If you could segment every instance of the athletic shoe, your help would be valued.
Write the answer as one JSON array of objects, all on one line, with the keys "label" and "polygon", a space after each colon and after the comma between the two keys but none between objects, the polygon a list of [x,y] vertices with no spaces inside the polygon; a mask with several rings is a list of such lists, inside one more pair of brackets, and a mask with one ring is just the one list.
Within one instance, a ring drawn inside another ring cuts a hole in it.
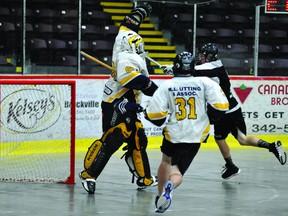
[{"label": "athletic shoe", "polygon": [[137,190],[142,190],[147,188],[148,187],[154,187],[158,185],[158,180],[157,176],[153,176],[153,175],[151,176],[153,181],[149,186],[144,185],[144,178],[140,178],[137,180],[137,184],[138,186]]},{"label": "athletic shoe", "polygon": [[83,171],[79,174],[79,177],[82,181],[82,185],[85,190],[90,194],[94,194],[95,192],[96,185],[96,181],[93,177],[89,176],[89,175],[85,170]]},{"label": "athletic shoe", "polygon": [[281,141],[277,141],[273,143],[270,146],[269,151],[273,153],[279,161],[282,164],[280,165],[284,165],[286,163],[287,159],[287,155],[282,146],[282,145]]},{"label": "athletic shoe", "polygon": [[233,177],[234,176],[238,175],[241,171],[237,166],[233,164],[234,165],[229,165],[225,164],[225,166],[221,174],[222,174],[222,178],[227,180]]},{"label": "athletic shoe", "polygon": [[164,185],[164,189],[166,191],[159,197],[157,194],[155,201],[155,205],[156,211],[154,212],[160,213],[164,213],[170,206],[172,202],[172,193],[174,188],[174,184],[171,180],[167,180]]}]

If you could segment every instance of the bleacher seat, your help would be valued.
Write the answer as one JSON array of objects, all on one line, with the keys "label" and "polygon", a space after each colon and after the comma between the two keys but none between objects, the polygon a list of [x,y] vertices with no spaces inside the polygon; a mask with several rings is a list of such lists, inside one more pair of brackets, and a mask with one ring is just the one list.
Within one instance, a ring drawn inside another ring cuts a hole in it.
[{"label": "bleacher seat", "polygon": [[214,28],[212,31],[213,42],[216,43],[231,43],[235,42],[236,37],[236,33],[235,30],[227,28]]},{"label": "bleacher seat", "polygon": [[37,8],[34,10],[35,18],[36,18],[38,23],[54,23],[60,19],[60,15],[58,11],[54,9],[42,8]]},{"label": "bleacher seat", "polygon": [[78,63],[77,56],[73,56],[65,55],[60,57],[62,58],[58,61],[61,62],[61,65],[66,66],[73,66],[73,67],[77,66]]},{"label": "bleacher seat", "polygon": [[276,45],[274,46],[275,54],[276,56],[277,54],[278,58],[288,58],[288,44],[282,44],[280,45]]},{"label": "bleacher seat", "polygon": [[82,25],[82,36],[83,40],[93,40],[104,39],[103,30],[103,25],[102,27],[100,26],[89,24],[85,24],[87,25]]},{"label": "bleacher seat", "polygon": [[288,19],[287,15],[280,14],[276,16],[274,16],[272,17],[272,21],[274,29],[283,30],[287,31]]},{"label": "bleacher seat", "polygon": [[115,25],[105,25],[103,28],[103,32],[105,40],[113,41],[114,43],[115,38],[118,33],[119,29],[119,27]]},{"label": "bleacher seat", "polygon": [[226,26],[224,18],[223,20],[223,15],[213,14],[200,14],[198,18],[198,27],[212,28],[216,29],[218,28],[222,28]]},{"label": "bleacher seat", "polygon": [[[206,41],[211,41],[212,39],[212,34],[210,29],[206,28],[196,28],[196,43],[199,44],[203,44],[208,42]],[[193,42],[192,40],[191,42]]]},{"label": "bleacher seat", "polygon": [[[251,28],[243,28],[245,29],[241,29],[237,31],[236,32],[238,33],[240,40],[244,43],[249,45],[254,44],[255,36],[255,30]],[[259,36],[262,38],[262,35]]]},{"label": "bleacher seat", "polygon": [[176,30],[182,28],[192,28],[193,26],[194,17],[193,13],[177,13],[176,15],[176,12],[173,16],[173,18],[172,22],[173,28],[176,28]]},{"label": "bleacher seat", "polygon": [[91,11],[87,11],[84,15],[83,13],[83,18],[84,18],[82,22],[84,24],[102,25],[100,26],[108,25],[112,25],[113,23],[111,17],[111,15],[105,12],[98,10],[89,10]]},{"label": "bleacher seat", "polygon": [[234,58],[239,58],[241,59],[249,57],[249,49],[247,45],[246,44],[234,43],[230,43],[225,45],[224,46],[227,52],[229,57]]},{"label": "bleacher seat", "polygon": [[[272,46],[271,45],[263,44],[259,44],[258,49],[258,54],[259,58],[266,59],[272,58],[270,57],[272,56],[274,57],[275,56],[275,52]],[[252,51],[254,52],[253,48],[252,46]]]},{"label": "bleacher seat", "polygon": [[57,34],[57,33],[54,29],[54,28],[53,24],[47,23],[39,23],[35,24],[33,28],[34,30],[35,37],[41,38],[44,39],[56,38]]},{"label": "bleacher seat", "polygon": [[9,8],[7,7],[0,7],[0,14],[1,22],[5,22],[6,21],[11,22],[12,19]]},{"label": "bleacher seat", "polygon": [[58,39],[50,39],[48,40],[47,41],[47,46],[48,50],[47,51],[49,54],[49,64],[52,65],[59,65],[59,60],[58,56],[61,56],[69,54],[69,48],[67,48],[66,41]]},{"label": "bleacher seat", "polygon": [[269,62],[271,66],[272,70],[272,74],[273,74],[277,75],[278,73],[282,75],[286,75],[287,77],[288,73],[288,63],[287,59],[281,58],[272,58],[274,59],[270,59]]},{"label": "bleacher seat", "polygon": [[[78,42],[75,38],[75,40],[70,40],[66,42],[67,47],[70,51],[71,55],[76,55],[77,53],[78,46]],[[87,41],[82,40],[80,44],[81,47],[81,51],[87,52],[91,52],[91,47],[89,42]]]},{"label": "bleacher seat", "polygon": [[73,24],[77,25],[78,23],[78,10],[74,9],[63,9],[59,11],[59,18],[58,22],[65,24]]},{"label": "bleacher seat", "polygon": [[232,14],[230,15],[225,15],[224,20],[231,29],[238,29],[249,28],[254,27],[255,22],[251,16],[240,15],[236,14]]},{"label": "bleacher seat", "polygon": [[47,55],[48,51],[48,48],[47,43],[45,39],[38,38],[34,38],[29,41],[28,46],[29,47],[31,63],[33,64],[40,65],[49,65],[49,56]]},{"label": "bleacher seat", "polygon": [[276,29],[271,29],[264,31],[264,36],[266,40],[266,43],[269,43],[273,45],[278,44],[287,44],[287,34],[286,30]]},{"label": "bleacher seat", "polygon": [[91,49],[93,52],[94,53],[98,56],[107,56],[112,55],[113,43],[109,41],[103,40],[94,40],[92,41],[91,42]]},{"label": "bleacher seat", "polygon": [[224,66],[230,75],[231,74],[241,74],[243,71],[243,64],[241,60],[242,59],[232,58],[221,58],[221,60]]},{"label": "bleacher seat", "polygon": [[58,39],[69,40],[73,40],[77,39],[78,35],[78,32],[77,25],[69,24],[64,24],[60,23],[55,25],[56,36]]}]

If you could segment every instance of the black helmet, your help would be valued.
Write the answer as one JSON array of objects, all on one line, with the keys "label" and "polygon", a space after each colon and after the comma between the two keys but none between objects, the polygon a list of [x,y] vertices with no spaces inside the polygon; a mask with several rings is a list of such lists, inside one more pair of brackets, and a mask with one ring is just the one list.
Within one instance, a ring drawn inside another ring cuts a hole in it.
[{"label": "black helmet", "polygon": [[174,76],[189,75],[190,75],[193,73],[195,64],[195,59],[191,52],[184,51],[176,56],[174,60],[173,68],[173,72]]},{"label": "black helmet", "polygon": [[212,43],[208,43],[206,44],[205,44],[200,48],[199,53],[203,54],[208,61],[214,61],[218,59],[217,54],[218,56],[218,49],[216,45]]},{"label": "black helmet", "polygon": [[121,25],[125,26],[134,31],[137,33],[138,33],[140,25],[144,20],[144,19],[150,15],[152,10],[152,6],[149,3],[145,2],[144,3],[131,10],[129,14],[127,14],[121,23]]}]

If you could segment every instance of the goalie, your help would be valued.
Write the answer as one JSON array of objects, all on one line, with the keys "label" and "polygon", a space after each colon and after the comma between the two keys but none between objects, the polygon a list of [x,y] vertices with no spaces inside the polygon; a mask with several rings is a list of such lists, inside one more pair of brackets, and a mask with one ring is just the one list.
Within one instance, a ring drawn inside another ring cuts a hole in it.
[{"label": "goalie", "polygon": [[114,66],[118,72],[113,72],[105,85],[101,106],[102,110],[102,122],[103,134],[101,138],[93,143],[88,150],[84,160],[84,169],[80,174],[83,186],[86,191],[91,194],[95,193],[96,180],[106,165],[113,153],[117,151],[124,142],[127,143],[125,156],[125,160],[134,179],[136,176],[138,188],[144,188],[148,186],[157,184],[156,178],[151,175],[148,157],[146,150],[147,144],[147,138],[142,124],[138,117],[138,113],[142,107],[138,104],[141,98],[141,92],[148,96],[152,96],[157,89],[157,85],[149,79],[149,75],[145,59],[141,54],[145,53],[143,39],[136,32],[140,25],[135,22],[135,27],[132,21],[135,14],[140,17],[140,23],[150,13],[146,5],[137,7],[130,14],[126,16],[115,40],[113,55]]}]

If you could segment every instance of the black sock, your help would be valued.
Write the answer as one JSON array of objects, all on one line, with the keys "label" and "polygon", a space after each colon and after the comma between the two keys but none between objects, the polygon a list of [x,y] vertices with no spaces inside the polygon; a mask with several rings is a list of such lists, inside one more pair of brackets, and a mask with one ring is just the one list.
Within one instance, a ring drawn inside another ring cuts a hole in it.
[{"label": "black sock", "polygon": [[227,158],[224,158],[225,161],[227,166],[233,166],[234,164],[231,157]]},{"label": "black sock", "polygon": [[270,143],[269,143],[265,141],[260,139],[258,142],[258,147],[263,148],[269,149]]}]

